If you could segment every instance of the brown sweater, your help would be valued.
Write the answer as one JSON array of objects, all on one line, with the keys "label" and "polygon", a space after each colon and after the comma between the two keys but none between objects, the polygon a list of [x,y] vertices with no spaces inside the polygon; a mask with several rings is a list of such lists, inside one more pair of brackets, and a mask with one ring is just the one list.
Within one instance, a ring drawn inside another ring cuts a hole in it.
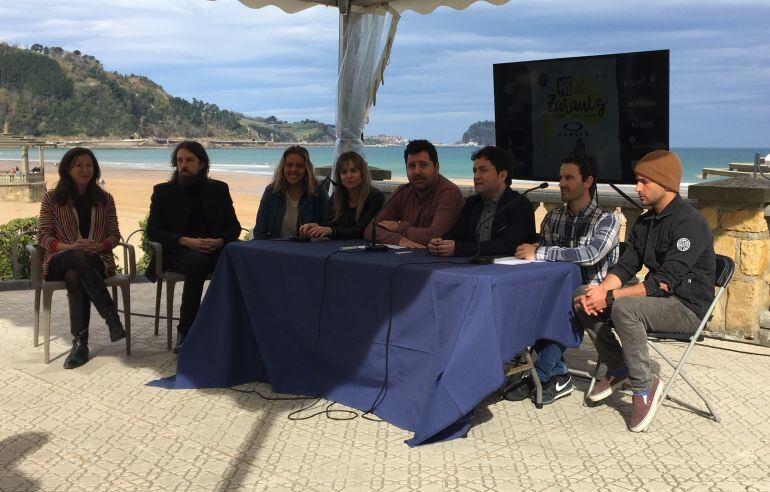
[{"label": "brown sweater", "polygon": [[[405,237],[421,244],[427,244],[432,238],[441,237],[452,228],[459,215],[464,203],[463,197],[458,187],[443,176],[439,175],[435,184],[427,190],[419,192],[412,187],[401,191],[406,184],[395,191],[375,220],[379,221],[400,221],[398,232],[391,232],[380,226],[377,227],[376,236],[377,241],[388,244],[398,244],[401,238]],[[365,237],[371,240],[371,233],[372,223],[366,227]]]}]

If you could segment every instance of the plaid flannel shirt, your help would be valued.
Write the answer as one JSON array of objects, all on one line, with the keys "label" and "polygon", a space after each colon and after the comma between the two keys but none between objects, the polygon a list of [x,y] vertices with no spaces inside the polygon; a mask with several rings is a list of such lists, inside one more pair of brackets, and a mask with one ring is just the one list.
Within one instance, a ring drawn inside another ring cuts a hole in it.
[{"label": "plaid flannel shirt", "polygon": [[534,257],[539,260],[572,262],[580,266],[584,283],[589,284],[598,284],[605,278],[610,267],[617,262],[619,254],[619,239],[620,225],[614,214],[603,212],[593,200],[576,216],[570,211],[568,205],[550,210],[542,221],[540,234],[542,239]]}]

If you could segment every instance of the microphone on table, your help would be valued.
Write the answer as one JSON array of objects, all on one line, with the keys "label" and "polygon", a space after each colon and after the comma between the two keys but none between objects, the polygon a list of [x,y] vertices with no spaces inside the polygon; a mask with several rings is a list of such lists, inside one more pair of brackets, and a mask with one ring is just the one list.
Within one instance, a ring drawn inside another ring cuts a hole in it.
[{"label": "microphone on table", "polygon": [[[298,208],[298,211],[296,223],[296,230],[295,235],[287,237],[289,240],[295,242],[307,242],[311,241],[310,236],[301,236],[299,231],[301,224],[301,214],[305,207],[311,200],[313,196],[317,196],[320,190],[324,189],[326,187],[324,191],[328,194],[328,187],[329,183],[339,186],[337,183],[332,180],[330,176],[327,176],[314,190],[309,196],[308,200]],[[320,213],[324,214],[325,210]]]},{"label": "microphone on table", "polygon": [[[469,259],[469,263],[474,264],[490,264],[494,262],[494,256],[481,256],[481,245],[482,241],[477,241],[477,247],[476,254]],[[477,225],[475,236],[478,239],[480,228],[483,224],[493,219],[508,208],[514,204],[517,200],[513,200],[496,210],[494,214],[480,221]],[[549,185],[546,181],[532,188],[525,190],[520,196],[526,196],[529,192],[540,189],[546,189]]]},{"label": "microphone on table", "polygon": [[[384,252],[388,250],[388,247],[384,244],[377,244],[376,237],[377,223],[381,210],[384,209],[387,204],[385,204],[377,213],[371,223],[372,225],[372,229],[371,242],[364,249],[364,251],[369,252]],[[388,203],[395,198],[395,196],[403,190],[411,187],[411,183],[408,183],[403,186],[399,188],[393,193],[388,201]]]}]

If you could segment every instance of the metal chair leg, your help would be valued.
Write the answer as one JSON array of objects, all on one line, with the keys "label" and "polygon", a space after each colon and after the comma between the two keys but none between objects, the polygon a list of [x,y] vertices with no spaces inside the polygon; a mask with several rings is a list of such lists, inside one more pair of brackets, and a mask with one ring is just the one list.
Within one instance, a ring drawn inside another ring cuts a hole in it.
[{"label": "metal chair leg", "polygon": [[535,386],[536,397],[535,402],[535,408],[542,409],[543,405],[542,392],[542,385],[536,370],[529,350],[524,352],[527,364],[531,366],[529,370],[531,376]]},{"label": "metal chair leg", "polygon": [[595,385],[597,381],[599,371],[603,362],[601,357],[597,357],[596,365],[592,374],[588,389],[587,389],[583,399],[582,406],[589,406],[593,403],[588,399],[588,396],[591,392]]},{"label": "metal chair leg", "polygon": [[156,291],[155,306],[155,316],[154,333],[156,337],[159,333],[160,308],[163,285],[163,279],[159,278],[157,281]]},{"label": "metal chair leg", "polygon": [[49,290],[43,290],[43,317],[42,317],[44,345],[44,363],[48,364],[50,361],[50,335],[51,313],[52,296],[53,292]]},{"label": "metal chair leg", "polygon": [[34,316],[33,339],[33,343],[34,347],[39,347],[39,337],[40,315],[41,293],[41,289],[36,287],[35,291],[34,306]]},{"label": "metal chair leg", "polygon": [[130,294],[130,284],[126,284],[128,285],[121,286],[122,296],[123,294],[125,327],[126,337],[126,353],[129,357],[131,353],[131,317]]},{"label": "metal chair leg", "polygon": [[173,306],[174,296],[175,282],[167,281],[166,296],[166,304],[167,326],[167,346],[168,350],[172,350],[172,336],[173,314]]}]

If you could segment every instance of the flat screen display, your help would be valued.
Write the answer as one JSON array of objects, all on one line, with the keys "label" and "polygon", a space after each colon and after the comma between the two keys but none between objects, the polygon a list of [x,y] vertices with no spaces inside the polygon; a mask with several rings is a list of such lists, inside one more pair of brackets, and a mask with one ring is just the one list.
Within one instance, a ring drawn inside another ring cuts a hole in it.
[{"label": "flat screen display", "polygon": [[519,163],[513,174],[514,179],[558,181],[561,158],[573,151],[582,150],[596,156],[599,168],[599,181],[607,183],[634,183],[633,169],[637,161],[649,151],[669,148],[669,50],[650,51],[497,64],[493,65],[496,143],[511,150]]}]

